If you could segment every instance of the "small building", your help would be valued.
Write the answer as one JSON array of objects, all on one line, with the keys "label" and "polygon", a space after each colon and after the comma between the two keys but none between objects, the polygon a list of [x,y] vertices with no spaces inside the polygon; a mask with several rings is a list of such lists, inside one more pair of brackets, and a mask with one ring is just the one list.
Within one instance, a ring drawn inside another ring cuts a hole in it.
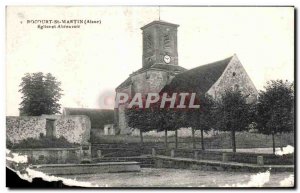
[{"label": "small building", "polygon": [[114,130],[113,124],[114,122],[114,110],[106,109],[99,109],[81,108],[64,108],[63,111],[63,115],[84,115],[90,118],[91,124],[91,137],[93,137],[93,135],[114,135],[118,133]]}]

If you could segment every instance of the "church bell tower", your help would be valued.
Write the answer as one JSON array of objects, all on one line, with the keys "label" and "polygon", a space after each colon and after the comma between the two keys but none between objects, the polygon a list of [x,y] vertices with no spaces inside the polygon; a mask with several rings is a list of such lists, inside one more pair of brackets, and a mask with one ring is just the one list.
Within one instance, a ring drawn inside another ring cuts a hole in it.
[{"label": "church bell tower", "polygon": [[143,68],[147,68],[157,64],[162,65],[178,65],[177,39],[177,29],[179,25],[166,22],[160,20],[158,21],[154,21],[148,24],[141,28],[143,35]]}]

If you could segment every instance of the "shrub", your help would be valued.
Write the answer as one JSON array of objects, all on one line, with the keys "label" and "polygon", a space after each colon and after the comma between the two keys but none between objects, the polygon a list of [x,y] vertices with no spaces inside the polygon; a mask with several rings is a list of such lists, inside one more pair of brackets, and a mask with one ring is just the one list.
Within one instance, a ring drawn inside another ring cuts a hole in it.
[{"label": "shrub", "polygon": [[73,143],[68,142],[67,139],[62,136],[58,138],[43,137],[38,139],[34,138],[29,138],[21,140],[19,143],[14,144],[7,142],[7,147],[10,148],[15,149],[38,148],[67,148],[79,146],[79,144]]}]

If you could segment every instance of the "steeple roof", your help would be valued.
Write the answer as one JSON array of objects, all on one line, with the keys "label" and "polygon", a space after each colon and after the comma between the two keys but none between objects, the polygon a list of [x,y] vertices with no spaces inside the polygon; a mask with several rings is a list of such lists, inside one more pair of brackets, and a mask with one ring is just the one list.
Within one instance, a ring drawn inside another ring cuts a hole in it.
[{"label": "steeple roof", "polygon": [[165,25],[167,25],[175,27],[180,27],[178,26],[180,25],[171,23],[164,21],[160,20],[156,20],[151,22],[150,23],[145,25],[146,26],[141,27],[142,31],[143,30],[148,27],[156,24]]}]

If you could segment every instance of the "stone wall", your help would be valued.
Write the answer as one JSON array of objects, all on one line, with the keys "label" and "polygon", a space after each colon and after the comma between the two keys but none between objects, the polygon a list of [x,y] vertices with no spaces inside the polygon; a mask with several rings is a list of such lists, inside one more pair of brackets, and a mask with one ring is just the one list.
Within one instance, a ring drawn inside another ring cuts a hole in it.
[{"label": "stone wall", "polygon": [[75,148],[48,148],[28,149],[18,149],[12,150],[13,153],[17,153],[23,155],[27,155],[28,159],[28,163],[33,164],[63,164],[76,163],[80,163],[81,159],[81,149],[82,148],[79,147]]},{"label": "stone wall", "polygon": [[[265,153],[254,153],[238,152],[234,153],[232,152],[218,151],[214,151],[210,150],[208,151],[188,149],[170,149],[168,150],[155,148],[155,151],[157,155],[168,156],[172,156],[176,157],[181,158],[186,158],[203,160],[207,160],[224,161],[224,156],[226,157],[226,161],[238,163],[258,164],[257,163],[257,157],[259,156],[263,156],[264,164],[269,165],[293,165],[294,163],[294,154],[287,154],[282,156]],[[172,155],[172,151],[173,151],[173,155]]]},{"label": "stone wall", "polygon": [[39,138],[41,133],[45,136],[46,135],[46,131],[45,127],[46,123],[46,118],[53,118],[57,119],[55,122],[56,133],[56,137],[64,136],[70,143],[75,143],[84,144],[89,143],[91,126],[90,119],[86,116],[81,115],[75,116],[70,116],[45,115],[41,116],[19,116],[21,117],[13,116],[6,116],[6,133],[7,139],[11,141],[12,143],[16,143],[24,139],[29,138]]},{"label": "stone wall", "polygon": [[253,172],[257,173],[258,172],[264,172],[268,170],[271,170],[271,172],[292,172],[294,171],[294,167],[293,165],[285,166],[286,167],[278,166],[279,165],[270,167],[270,165],[261,165],[240,163],[228,162],[223,162],[219,161],[219,162],[207,160],[201,160],[182,158],[177,158],[162,156],[155,156],[154,159],[154,167],[157,168],[164,168],[187,169],[197,170],[208,171],[216,171],[239,172]]},{"label": "stone wall", "polygon": [[141,170],[138,162],[113,162],[115,163],[109,162],[100,163],[78,164],[59,164],[51,165],[33,166],[32,168],[37,171],[48,174],[49,175],[70,175],[75,176],[73,175],[90,174],[96,174],[111,173],[132,172],[138,172]]},{"label": "stone wall", "polygon": [[229,90],[239,89],[242,93],[245,96],[249,96],[246,101],[250,102],[254,101],[257,99],[258,93],[253,83],[242,65],[236,56],[234,54],[234,56],[222,75],[218,81],[211,87],[207,93],[215,98],[220,99],[222,94],[226,90],[231,89]]}]

